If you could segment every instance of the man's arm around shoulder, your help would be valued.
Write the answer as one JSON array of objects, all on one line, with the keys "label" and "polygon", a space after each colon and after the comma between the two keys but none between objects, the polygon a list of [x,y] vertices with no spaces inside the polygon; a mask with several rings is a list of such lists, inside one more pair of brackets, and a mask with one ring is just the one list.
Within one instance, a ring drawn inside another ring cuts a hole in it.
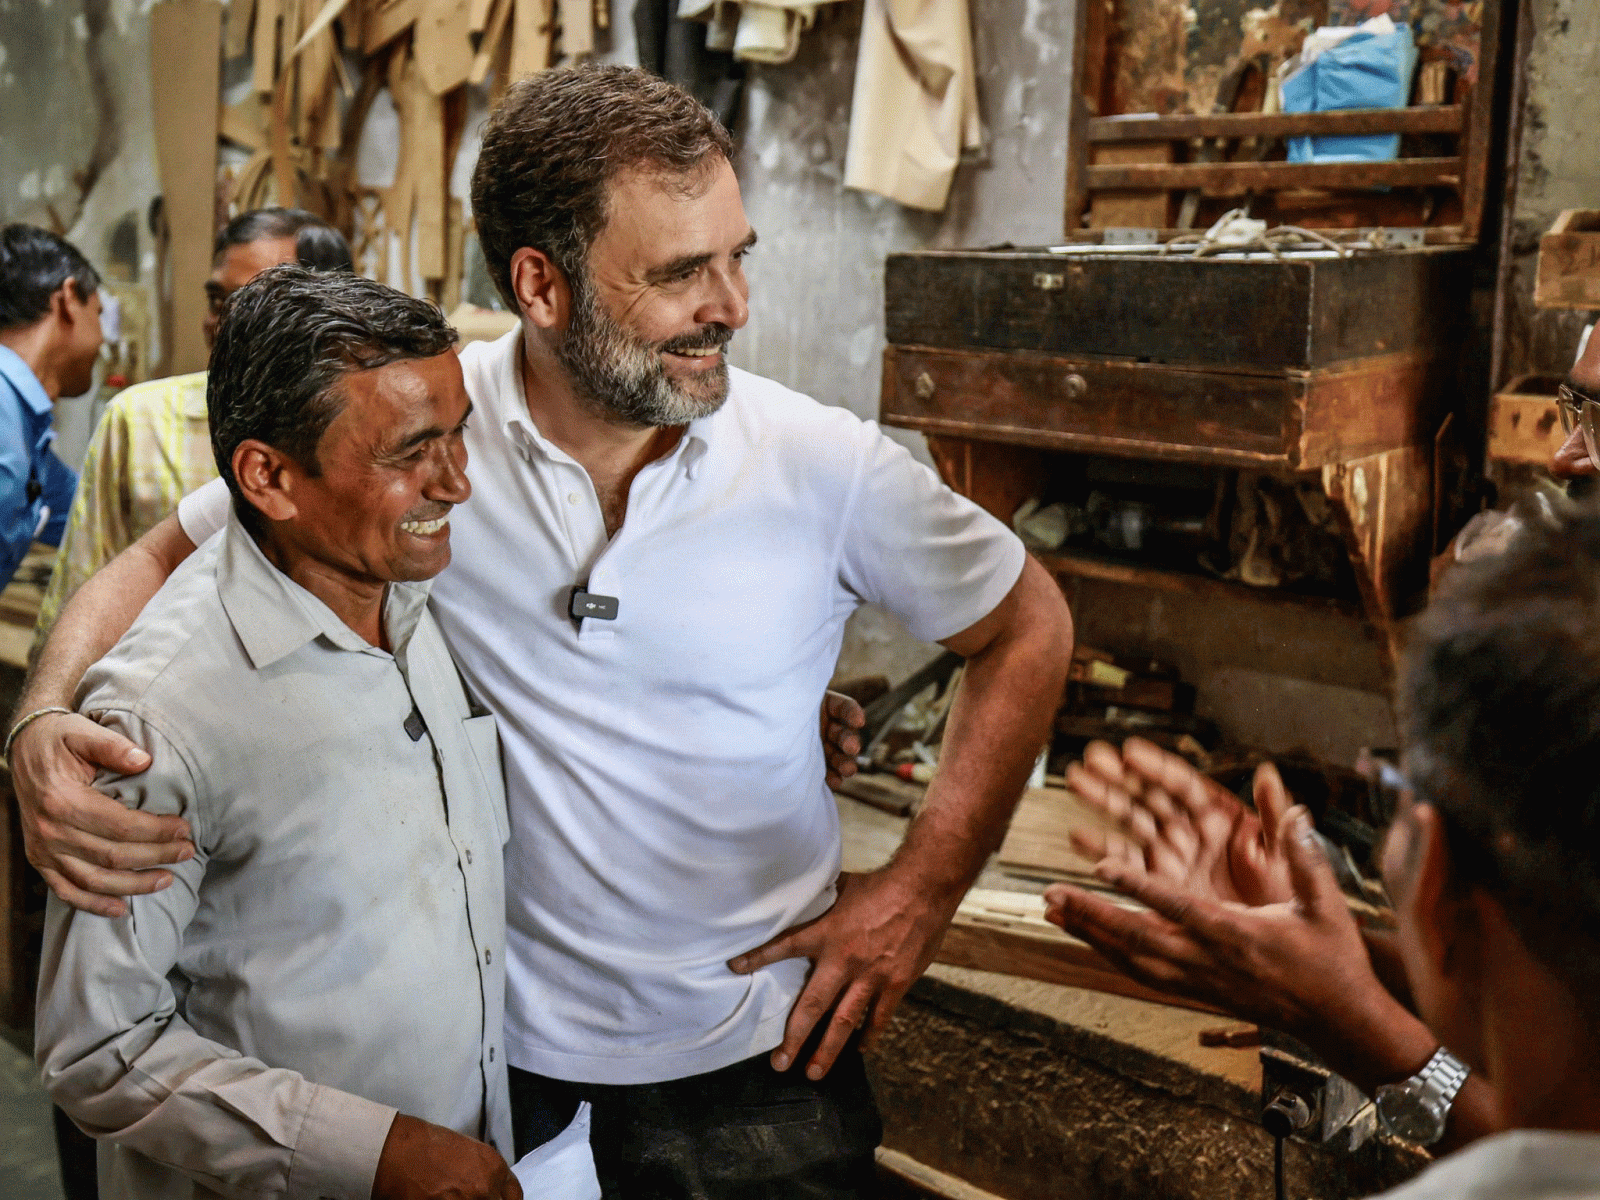
[{"label": "man's arm around shoulder", "polygon": [[114,803],[186,819],[202,831],[201,850],[173,868],[174,886],[134,900],[130,915],[110,920],[75,910],[53,896],[48,905],[36,1025],[36,1053],[45,1086],[59,1106],[84,1130],[202,1182],[226,1195],[274,1194],[354,1200],[520,1200],[520,1189],[493,1148],[353,1094],[325,1086],[203,1037],[183,1018],[169,976],[182,954],[185,933],[198,908],[207,862],[206,823],[198,809],[197,771],[168,740],[131,712],[102,712],[107,725],[148,748],[150,767],[140,775],[101,779]]},{"label": "man's arm around shoulder", "polygon": [[[144,769],[150,760],[144,750],[115,732],[77,715],[50,712],[27,723],[11,744],[10,763],[28,858],[58,897],[77,908],[107,916],[122,916],[128,909],[121,897],[148,893],[171,885],[173,874],[156,868],[183,862],[194,852],[188,824],[180,818],[129,809],[95,791],[91,784],[97,768],[127,775]],[[32,670],[9,728],[41,709],[73,707],[76,690],[87,669],[112,648],[175,569],[195,548],[172,515],[97,573],[70,599]]]}]

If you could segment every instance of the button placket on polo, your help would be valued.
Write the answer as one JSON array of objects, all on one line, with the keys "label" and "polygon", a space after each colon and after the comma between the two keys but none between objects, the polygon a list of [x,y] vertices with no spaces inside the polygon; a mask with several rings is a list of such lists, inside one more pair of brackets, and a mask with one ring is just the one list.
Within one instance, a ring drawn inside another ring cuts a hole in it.
[{"label": "button placket on polo", "polygon": [[616,558],[633,539],[648,535],[655,516],[669,500],[671,489],[678,484],[680,475],[687,475],[684,460],[687,444],[685,440],[668,456],[643,466],[633,481],[623,524],[605,546],[591,568],[589,589],[603,594],[616,595],[611,589],[621,586]]}]

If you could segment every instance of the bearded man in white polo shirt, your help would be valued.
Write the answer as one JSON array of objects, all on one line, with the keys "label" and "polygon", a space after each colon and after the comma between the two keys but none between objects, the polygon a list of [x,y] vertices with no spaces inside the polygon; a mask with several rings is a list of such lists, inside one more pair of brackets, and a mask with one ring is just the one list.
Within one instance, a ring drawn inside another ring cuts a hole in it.
[{"label": "bearded man in white polo shirt", "polygon": [[[899,999],[929,962],[957,904],[998,839],[1050,724],[1070,654],[1071,622],[1059,590],[1004,526],[949,490],[873,425],[725,364],[726,343],[748,318],[743,261],[754,242],[730,163],[731,143],[711,114],[678,89],[637,70],[596,68],[543,74],[515,85],[486,128],[472,196],[489,271],[523,323],[508,337],[461,354],[475,415],[468,434],[475,501],[454,518],[454,565],[435,583],[432,606],[471,687],[501,717],[509,798],[507,1047],[520,1154],[558,1130],[581,1099],[592,1100],[595,1161],[608,1196],[869,1196],[878,1122],[855,1043],[882,1031]],[[895,860],[876,873],[841,875],[839,833],[814,722],[849,612],[875,601],[969,659],[937,777]],[[130,770],[123,748],[59,715],[30,724],[13,755],[33,858],[64,898],[102,909],[156,881],[104,869],[170,862],[181,830],[98,807],[73,776],[87,770],[71,753]],[[59,625],[22,710],[48,704],[128,608],[219,521],[202,491],[179,510],[189,537],[169,527],[89,584]]]}]

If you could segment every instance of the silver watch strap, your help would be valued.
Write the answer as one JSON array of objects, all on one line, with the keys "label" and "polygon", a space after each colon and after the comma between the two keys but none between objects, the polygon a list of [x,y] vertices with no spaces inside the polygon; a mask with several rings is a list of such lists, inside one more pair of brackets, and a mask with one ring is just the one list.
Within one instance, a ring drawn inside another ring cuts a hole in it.
[{"label": "silver watch strap", "polygon": [[1441,1045],[1415,1078],[1420,1085],[1436,1093],[1448,1110],[1470,1073],[1470,1068]]}]

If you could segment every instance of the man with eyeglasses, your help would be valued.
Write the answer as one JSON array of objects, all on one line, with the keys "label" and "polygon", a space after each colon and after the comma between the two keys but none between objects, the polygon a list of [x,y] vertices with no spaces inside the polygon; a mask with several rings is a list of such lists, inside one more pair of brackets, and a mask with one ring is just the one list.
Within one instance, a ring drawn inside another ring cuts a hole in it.
[{"label": "man with eyeglasses", "polygon": [[1553,458],[1550,467],[1551,473],[1560,479],[1574,479],[1600,474],[1600,339],[1590,333],[1558,393],[1559,405],[1563,426],[1568,436]]}]

